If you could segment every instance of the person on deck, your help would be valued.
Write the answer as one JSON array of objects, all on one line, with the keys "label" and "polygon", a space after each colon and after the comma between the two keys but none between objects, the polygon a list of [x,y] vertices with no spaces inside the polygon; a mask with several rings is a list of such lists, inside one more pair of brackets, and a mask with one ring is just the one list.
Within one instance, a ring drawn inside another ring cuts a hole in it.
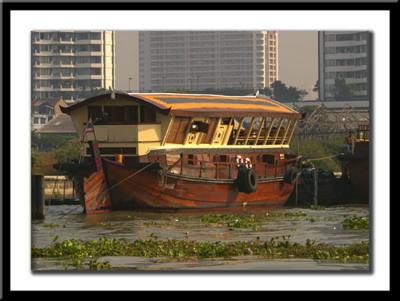
[{"label": "person on deck", "polygon": [[352,153],[352,146],[354,139],[353,135],[353,131],[351,129],[348,133],[348,134],[345,139],[346,151],[348,153]]}]

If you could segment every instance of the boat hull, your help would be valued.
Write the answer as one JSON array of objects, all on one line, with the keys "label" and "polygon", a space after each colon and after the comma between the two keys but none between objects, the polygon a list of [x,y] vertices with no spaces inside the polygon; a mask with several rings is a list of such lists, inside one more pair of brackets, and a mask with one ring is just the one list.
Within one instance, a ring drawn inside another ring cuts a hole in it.
[{"label": "boat hull", "polygon": [[256,192],[250,194],[239,192],[234,180],[209,180],[186,177],[170,174],[163,180],[156,170],[145,170],[134,176],[130,178],[128,177],[136,172],[136,170],[127,168],[114,162],[109,161],[105,161],[105,165],[112,203],[112,209],[117,210],[123,210],[139,208],[182,209],[211,208],[225,208],[249,206],[283,206],[286,202],[293,190],[294,185],[286,183],[282,178],[277,178],[258,180]]}]

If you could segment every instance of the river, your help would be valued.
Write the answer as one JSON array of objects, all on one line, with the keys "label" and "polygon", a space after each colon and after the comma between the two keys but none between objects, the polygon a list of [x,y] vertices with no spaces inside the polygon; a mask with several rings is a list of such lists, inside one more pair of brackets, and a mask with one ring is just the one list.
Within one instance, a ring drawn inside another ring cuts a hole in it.
[{"label": "river", "polygon": [[[317,208],[293,208],[287,207],[279,209],[255,208],[242,208],[229,211],[228,214],[247,215],[253,214],[264,217],[259,228],[234,228],[216,224],[206,224],[201,221],[201,217],[207,214],[224,214],[228,211],[171,211],[167,212],[141,211],[121,211],[91,215],[82,214],[82,207],[73,205],[54,205],[45,207],[45,221],[32,221],[32,246],[42,248],[50,245],[54,237],[58,236],[59,241],[71,239],[93,240],[105,236],[109,238],[122,238],[132,241],[139,239],[145,240],[155,238],[162,240],[172,239],[183,240],[210,241],[249,241],[253,240],[266,241],[274,237],[286,236],[290,235],[290,240],[304,244],[309,239],[338,246],[342,246],[362,242],[369,242],[370,235],[368,230],[351,230],[343,228],[342,223],[345,218],[353,216],[369,216],[368,206],[362,205],[340,206]],[[359,271],[369,272],[370,268],[369,264],[344,263],[306,259],[267,260],[250,256],[245,256],[229,259],[193,259],[174,262],[160,258],[148,258],[124,256],[102,258],[110,263],[114,270],[119,271],[132,270],[178,270],[221,271],[225,270],[272,271]],[[32,267],[33,271],[55,271],[64,270],[61,260],[48,258],[34,258]],[[274,218],[268,218],[269,214]]]}]

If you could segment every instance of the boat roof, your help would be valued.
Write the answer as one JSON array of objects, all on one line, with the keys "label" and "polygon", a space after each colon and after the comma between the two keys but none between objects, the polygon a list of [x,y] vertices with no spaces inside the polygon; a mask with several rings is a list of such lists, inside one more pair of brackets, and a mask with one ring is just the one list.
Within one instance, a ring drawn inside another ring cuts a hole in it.
[{"label": "boat roof", "polygon": [[[277,101],[261,96],[232,96],[222,95],[200,94],[161,93],[133,93],[115,92],[115,98],[129,99],[152,106],[164,113],[179,116],[215,116],[219,117],[230,116],[257,116],[296,117],[300,117],[299,113],[293,109]],[[104,99],[104,96],[114,92],[107,92],[92,97],[68,107],[61,108],[64,113],[69,113],[78,108],[89,104],[99,99]]]}]

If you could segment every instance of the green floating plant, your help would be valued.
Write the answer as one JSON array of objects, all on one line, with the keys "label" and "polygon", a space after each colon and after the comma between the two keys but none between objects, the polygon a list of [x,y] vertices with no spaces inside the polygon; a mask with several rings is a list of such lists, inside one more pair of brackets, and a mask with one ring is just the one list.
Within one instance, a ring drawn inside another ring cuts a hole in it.
[{"label": "green floating plant", "polygon": [[54,257],[65,258],[69,265],[78,269],[85,268],[99,270],[112,268],[108,262],[99,262],[98,259],[103,256],[128,256],[185,258],[191,257],[204,258],[227,258],[250,255],[259,256],[269,259],[280,258],[302,258],[335,260],[343,262],[356,262],[367,263],[369,259],[369,246],[367,242],[362,242],[340,247],[308,240],[303,244],[290,241],[289,236],[273,238],[263,242],[258,239],[254,241],[216,242],[181,240],[158,240],[157,238],[148,240],[136,240],[132,242],[124,239],[110,239],[103,237],[98,240],[85,241],[72,239],[61,242],[54,241],[48,248],[32,248],[32,257]]}]

